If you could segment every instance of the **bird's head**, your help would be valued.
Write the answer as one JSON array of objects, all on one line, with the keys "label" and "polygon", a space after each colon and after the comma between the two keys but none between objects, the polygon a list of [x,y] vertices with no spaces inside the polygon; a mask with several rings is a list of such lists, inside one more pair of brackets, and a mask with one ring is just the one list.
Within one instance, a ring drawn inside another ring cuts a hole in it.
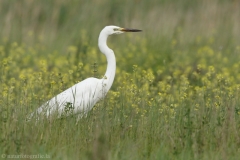
[{"label": "bird's head", "polygon": [[137,29],[123,28],[116,26],[107,26],[103,29],[107,32],[108,35],[119,34],[126,32],[139,32],[142,30]]}]

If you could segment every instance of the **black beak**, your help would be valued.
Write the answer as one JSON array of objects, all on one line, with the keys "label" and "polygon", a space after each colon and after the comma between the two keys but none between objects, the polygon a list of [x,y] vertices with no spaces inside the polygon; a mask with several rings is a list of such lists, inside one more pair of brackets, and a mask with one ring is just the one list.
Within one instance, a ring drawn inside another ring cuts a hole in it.
[{"label": "black beak", "polygon": [[135,29],[125,28],[121,28],[120,31],[127,32],[141,32],[143,30]]}]

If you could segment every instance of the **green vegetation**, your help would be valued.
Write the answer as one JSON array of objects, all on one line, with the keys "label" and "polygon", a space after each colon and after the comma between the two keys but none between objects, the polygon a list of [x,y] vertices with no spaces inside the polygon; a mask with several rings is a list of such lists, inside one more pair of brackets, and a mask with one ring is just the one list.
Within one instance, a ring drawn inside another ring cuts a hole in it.
[{"label": "green vegetation", "polygon": [[[78,1],[74,0],[66,1],[61,0],[55,1],[43,0],[39,1],[23,0],[1,0],[0,5],[0,140],[0,157],[14,155],[33,155],[48,156],[52,159],[152,159],[213,160],[240,159],[240,53],[240,6],[239,1],[219,0],[203,1],[181,0],[177,1],[171,0],[132,0],[101,0]],[[117,62],[117,73],[112,88],[105,99],[97,104],[87,117],[82,119],[77,124],[75,116],[50,121],[44,120],[37,124],[25,121],[27,115],[33,111],[50,98],[78,82],[90,76],[101,77],[105,73],[106,65],[106,59],[99,51],[97,45],[98,34],[104,26],[112,24],[123,27],[129,27],[143,29],[142,33],[127,33],[123,35],[109,37],[108,46],[115,51]]]}]

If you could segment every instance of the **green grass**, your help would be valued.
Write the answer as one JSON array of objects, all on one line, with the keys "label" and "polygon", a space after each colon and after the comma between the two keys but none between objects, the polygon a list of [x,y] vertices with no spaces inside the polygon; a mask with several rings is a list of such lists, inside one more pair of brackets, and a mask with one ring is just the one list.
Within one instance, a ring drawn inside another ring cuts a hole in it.
[{"label": "green grass", "polygon": [[[240,13],[239,2],[223,0],[201,1],[182,0],[177,2],[172,0],[129,1],[125,0],[119,1],[98,0],[86,1],[29,1],[25,0],[19,1],[9,0],[0,2],[0,72],[0,156],[14,159],[11,155],[44,156],[54,159],[164,159],[200,160],[240,159],[240,58],[239,17]],[[78,82],[90,76],[101,77],[106,71],[106,60],[97,47],[98,34],[104,26],[112,24],[127,27],[142,29],[142,33],[132,33],[109,37],[108,46],[115,51],[117,62],[117,73],[112,87],[104,100],[98,103],[88,115],[77,123],[75,116],[59,119],[54,119],[50,122],[46,119],[37,124],[33,121],[25,122],[26,116],[50,98]]]}]

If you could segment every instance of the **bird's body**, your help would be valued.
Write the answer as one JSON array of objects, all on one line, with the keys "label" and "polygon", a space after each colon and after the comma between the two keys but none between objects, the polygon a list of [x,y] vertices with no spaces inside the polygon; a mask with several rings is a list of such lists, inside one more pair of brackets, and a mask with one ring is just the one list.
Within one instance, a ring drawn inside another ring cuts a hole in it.
[{"label": "bird's body", "polygon": [[98,45],[101,52],[106,56],[107,60],[107,69],[105,74],[103,78],[99,79],[95,78],[88,78],[78,83],[59,94],[48,101],[38,108],[35,112],[30,115],[30,120],[35,114],[39,115],[42,114],[48,117],[55,113],[59,115],[57,116],[72,114],[77,114],[81,115],[85,114],[92,109],[95,104],[100,100],[104,98],[111,87],[114,80],[116,69],[116,61],[114,53],[106,44],[108,36],[114,34],[119,34],[125,32],[138,32],[141,30],[133,29],[128,29],[122,28],[115,26],[106,26],[100,33],[98,41]]},{"label": "bird's body", "polygon": [[46,115],[48,117],[54,113],[57,113],[59,116],[71,113],[80,113],[84,114],[91,110],[94,105],[100,100],[103,99],[107,92],[106,87],[103,86],[106,84],[105,79],[87,78],[64,91],[51,99],[38,108],[37,111],[38,114],[42,113]]}]

